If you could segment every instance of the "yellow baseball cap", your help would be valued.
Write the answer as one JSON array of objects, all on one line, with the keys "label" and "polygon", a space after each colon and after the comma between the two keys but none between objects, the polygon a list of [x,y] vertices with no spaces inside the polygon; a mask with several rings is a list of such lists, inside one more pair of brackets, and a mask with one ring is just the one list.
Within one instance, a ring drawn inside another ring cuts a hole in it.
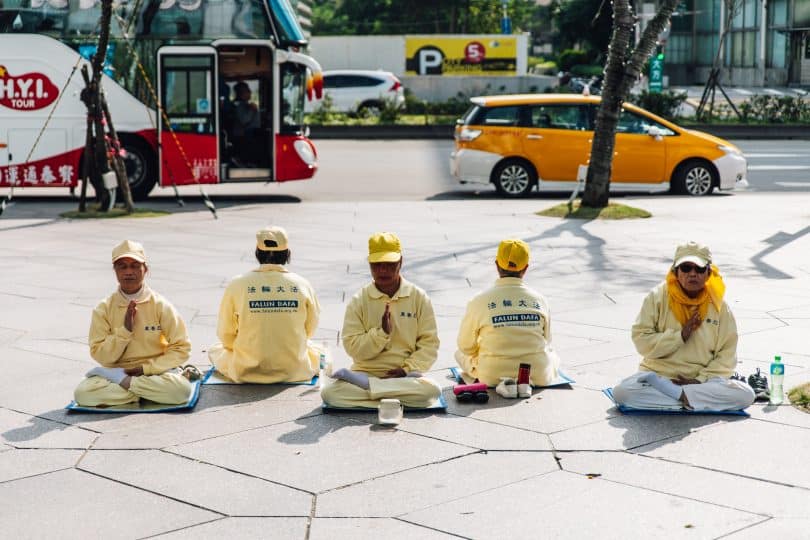
[{"label": "yellow baseball cap", "polygon": [[388,232],[380,232],[374,234],[369,238],[368,245],[369,249],[368,262],[372,263],[387,262],[397,262],[401,260],[401,246],[399,238],[395,234]]},{"label": "yellow baseball cap", "polygon": [[699,266],[704,267],[711,262],[712,258],[711,252],[707,246],[691,241],[677,246],[674,258],[673,267],[674,268],[685,262],[691,262]]},{"label": "yellow baseball cap", "polygon": [[[288,249],[288,239],[286,231],[283,228],[276,226],[266,227],[258,231],[256,234],[257,249],[261,251],[283,251]],[[269,246],[266,242],[270,242]]]},{"label": "yellow baseball cap", "polygon": [[143,246],[139,242],[128,240],[124,240],[113,249],[112,254],[112,262],[114,263],[118,260],[124,258],[130,258],[142,263],[146,263],[146,258]]},{"label": "yellow baseball cap", "polygon": [[517,272],[521,271],[528,266],[530,254],[529,246],[521,240],[517,239],[506,239],[501,242],[498,248],[496,260],[498,266],[504,270]]}]

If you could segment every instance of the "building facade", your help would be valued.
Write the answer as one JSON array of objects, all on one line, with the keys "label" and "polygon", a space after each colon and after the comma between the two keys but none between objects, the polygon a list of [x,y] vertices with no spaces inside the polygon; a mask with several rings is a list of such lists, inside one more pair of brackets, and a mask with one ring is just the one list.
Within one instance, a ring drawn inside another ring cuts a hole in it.
[{"label": "building facade", "polygon": [[[682,0],[672,19],[671,26],[665,45],[665,71],[672,85],[704,84],[715,64],[721,69],[720,80],[723,84],[738,86],[810,86],[810,0]],[[637,6],[642,14],[656,8],[645,2]],[[729,20],[728,31],[721,48],[720,42]]]}]

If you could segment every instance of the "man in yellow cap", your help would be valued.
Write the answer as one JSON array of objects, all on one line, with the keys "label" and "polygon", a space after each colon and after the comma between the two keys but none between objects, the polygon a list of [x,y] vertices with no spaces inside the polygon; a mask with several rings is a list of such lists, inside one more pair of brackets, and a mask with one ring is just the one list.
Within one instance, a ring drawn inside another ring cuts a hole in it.
[{"label": "man in yellow cap", "polygon": [[439,341],[433,307],[425,291],[401,277],[402,256],[400,242],[395,234],[383,232],[370,236],[368,260],[373,281],[354,295],[346,309],[342,333],[343,347],[354,362],[349,369],[339,369],[333,373],[334,381],[323,388],[322,397],[327,404],[338,407],[362,407],[377,408],[382,398],[397,398],[405,406],[422,408],[432,405],[441,393],[440,385],[421,375],[431,368],[437,357]]},{"label": "man in yellow cap", "polygon": [[177,368],[188,359],[191,347],[184,322],[173,306],[163,297],[150,289],[144,282],[148,269],[143,245],[127,239],[113,249],[112,261],[119,288],[94,308],[88,339],[91,355],[101,366],[90,370],[74,392],[75,403],[84,406],[114,406],[137,401],[141,398],[164,404],[182,404],[190,398],[192,387],[188,379]]},{"label": "man in yellow cap", "polygon": [[210,348],[209,358],[218,371],[235,382],[267,383],[308,381],[318,373],[320,350],[307,342],[317,329],[320,307],[313,288],[306,279],[285,269],[291,255],[286,231],[280,227],[267,227],[257,232],[255,256],[261,266],[248,273],[234,278],[227,287],[221,301],[217,329],[220,342]]},{"label": "man in yellow cap", "polygon": [[496,259],[496,268],[499,277],[493,286],[477,295],[469,302],[459,330],[457,341],[456,361],[466,374],[490,386],[497,386],[498,393],[505,397],[528,397],[532,394],[530,384],[515,385],[521,364],[529,365],[531,385],[542,386],[548,384],[558,377],[559,359],[551,345],[550,314],[546,299],[539,293],[526,285],[523,279],[529,267],[530,249],[526,243],[517,239],[506,239],[499,243]]},{"label": "man in yellow cap", "polygon": [[632,330],[632,338],[638,352],[643,356],[639,372],[621,381],[612,391],[617,403],[636,408],[711,410],[737,410],[746,408],[754,402],[754,391],[744,382],[731,378],[737,363],[736,350],[738,338],[735,320],[724,298],[725,286],[708,247],[692,242],[677,246],[673,262],[664,282],[655,287],[645,298]]}]

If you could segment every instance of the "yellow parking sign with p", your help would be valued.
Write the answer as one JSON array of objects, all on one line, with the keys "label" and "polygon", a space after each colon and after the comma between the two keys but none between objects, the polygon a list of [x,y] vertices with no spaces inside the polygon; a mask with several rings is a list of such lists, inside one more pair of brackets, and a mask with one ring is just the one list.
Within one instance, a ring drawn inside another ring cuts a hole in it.
[{"label": "yellow parking sign with p", "polygon": [[425,35],[426,36],[405,36],[406,62],[406,73],[410,75],[431,75],[460,76],[464,75],[485,76],[517,75],[517,38],[500,35],[470,35],[449,37]]}]

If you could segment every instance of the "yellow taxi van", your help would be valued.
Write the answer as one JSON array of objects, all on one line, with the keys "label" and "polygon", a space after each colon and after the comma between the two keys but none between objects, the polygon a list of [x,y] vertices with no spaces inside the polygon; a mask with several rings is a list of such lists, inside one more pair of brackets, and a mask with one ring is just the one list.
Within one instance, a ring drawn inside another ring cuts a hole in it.
[{"label": "yellow taxi van", "polygon": [[[589,160],[595,120],[600,97],[571,94],[533,94],[473,97],[471,107],[457,123],[455,130],[455,145],[450,157],[451,174],[462,183],[492,183],[501,195],[508,197],[525,197],[535,188],[542,191],[572,191]],[[625,103],[617,128],[610,192],[651,192],[670,191],[697,196],[707,195],[715,189],[728,190],[746,180],[747,160],[738,148],[726,140],[701,132],[682,128],[639,107]]]}]

